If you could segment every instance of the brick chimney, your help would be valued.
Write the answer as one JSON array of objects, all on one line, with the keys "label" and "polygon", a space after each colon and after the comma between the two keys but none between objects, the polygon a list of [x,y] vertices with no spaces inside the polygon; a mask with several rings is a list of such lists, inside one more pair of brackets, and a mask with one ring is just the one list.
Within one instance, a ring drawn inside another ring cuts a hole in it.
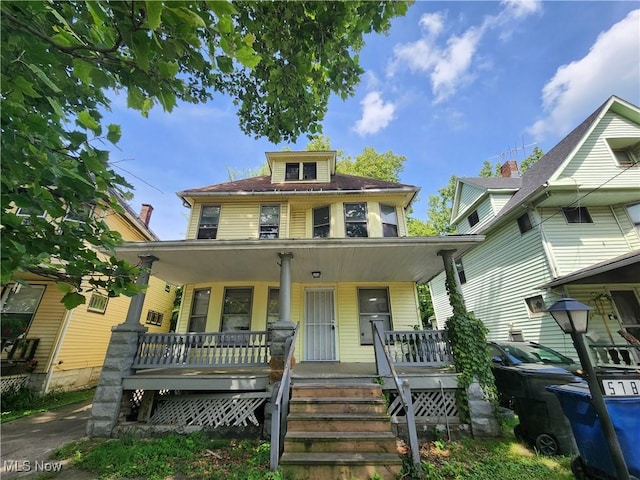
[{"label": "brick chimney", "polygon": [[518,168],[517,161],[513,160],[506,161],[501,167],[501,173],[502,177],[519,177],[520,173]]},{"label": "brick chimney", "polygon": [[142,204],[139,216],[145,225],[146,226],[148,227],[153,210],[153,206],[149,204]]}]

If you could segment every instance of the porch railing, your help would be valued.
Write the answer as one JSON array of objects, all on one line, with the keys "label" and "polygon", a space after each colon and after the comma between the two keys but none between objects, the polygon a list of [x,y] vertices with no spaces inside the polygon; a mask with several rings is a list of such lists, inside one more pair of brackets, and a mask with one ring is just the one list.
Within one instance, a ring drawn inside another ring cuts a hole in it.
[{"label": "porch railing", "polygon": [[622,344],[615,344],[596,343],[588,345],[592,351],[592,357],[595,361],[596,366],[605,367],[624,367],[637,368],[640,363],[640,345]]},{"label": "porch railing", "polygon": [[294,330],[294,335],[287,339],[285,346],[285,352],[288,352],[285,360],[282,378],[280,384],[275,401],[273,405],[271,424],[270,466],[272,471],[276,471],[278,467],[284,436],[286,433],[286,418],[288,414],[290,395],[291,373],[291,365],[295,349],[295,345],[299,329],[299,324],[297,324]]},{"label": "porch railing", "polygon": [[140,334],[138,341],[138,347],[132,367],[136,369],[155,368],[184,368],[194,366],[224,366],[228,367],[237,366],[260,366],[267,365],[269,360],[268,331],[252,331],[250,332],[193,333],[180,334],[174,333],[152,334]]},{"label": "porch railing", "polygon": [[384,342],[385,350],[389,355],[394,365],[399,366],[436,366],[451,365],[453,361],[447,330],[412,330],[410,331],[384,331]]}]

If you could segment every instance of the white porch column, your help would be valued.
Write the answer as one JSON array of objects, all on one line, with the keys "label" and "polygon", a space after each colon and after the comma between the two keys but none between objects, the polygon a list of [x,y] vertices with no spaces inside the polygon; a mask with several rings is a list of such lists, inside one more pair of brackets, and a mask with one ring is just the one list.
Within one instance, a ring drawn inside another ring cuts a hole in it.
[{"label": "white porch column", "polygon": [[[140,319],[145,295],[143,291],[131,299],[125,322],[112,328],[112,334],[96,391],[93,402],[90,418],[87,425],[87,435],[96,436],[110,437],[118,422],[123,401],[122,378],[131,374],[131,369],[137,349],[139,335],[146,332],[147,328],[140,324]],[[148,285],[151,266],[157,258],[150,255],[141,256],[142,271],[135,283],[140,286]]]},{"label": "white porch column", "polygon": [[270,364],[270,382],[273,384],[281,380],[284,369],[284,363],[287,357],[286,344],[288,338],[292,336],[295,326],[291,320],[291,261],[294,255],[289,252],[283,252],[278,254],[280,261],[279,311],[279,319],[273,326],[270,333],[270,351],[271,355]]},{"label": "white porch column", "polygon": [[277,254],[280,258],[280,276],[279,299],[279,317],[277,324],[283,324],[287,326],[287,328],[293,328],[293,324],[291,321],[291,261],[294,254],[287,252]]}]

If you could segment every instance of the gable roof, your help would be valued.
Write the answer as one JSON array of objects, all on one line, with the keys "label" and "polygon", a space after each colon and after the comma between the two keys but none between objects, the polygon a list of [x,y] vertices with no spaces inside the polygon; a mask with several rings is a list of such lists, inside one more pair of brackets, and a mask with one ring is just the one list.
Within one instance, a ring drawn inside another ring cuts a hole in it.
[{"label": "gable roof", "polygon": [[124,211],[124,218],[143,235],[149,240],[155,241],[159,241],[159,238],[148,226],[125,200],[123,196],[115,189],[109,189],[109,193],[115,197]]},{"label": "gable roof", "polygon": [[336,174],[331,177],[331,182],[294,182],[290,181],[277,183],[272,183],[271,176],[261,176],[185,190],[176,194],[185,201],[189,197],[198,197],[214,195],[243,194],[285,194],[302,195],[312,193],[337,193],[370,192],[383,191],[387,193],[404,193],[408,195],[407,205],[411,203],[420,189],[415,186],[344,174]]},{"label": "gable roof", "polygon": [[459,182],[468,184],[488,190],[508,190],[519,189],[522,184],[522,177],[474,177],[472,178],[468,177],[458,178]]}]

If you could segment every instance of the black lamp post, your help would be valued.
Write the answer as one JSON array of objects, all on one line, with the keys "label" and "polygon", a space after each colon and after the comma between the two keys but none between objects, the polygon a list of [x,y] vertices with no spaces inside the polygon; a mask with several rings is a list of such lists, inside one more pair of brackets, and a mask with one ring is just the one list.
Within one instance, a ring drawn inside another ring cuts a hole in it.
[{"label": "black lamp post", "polygon": [[608,412],[601,389],[596,376],[595,371],[586,347],[583,335],[586,333],[588,325],[588,314],[592,308],[571,298],[562,298],[547,309],[564,333],[570,334],[583,368],[586,372],[586,378],[592,398],[593,404],[599,419],[617,475],[619,480],[629,480],[629,475],[619,442]]}]

